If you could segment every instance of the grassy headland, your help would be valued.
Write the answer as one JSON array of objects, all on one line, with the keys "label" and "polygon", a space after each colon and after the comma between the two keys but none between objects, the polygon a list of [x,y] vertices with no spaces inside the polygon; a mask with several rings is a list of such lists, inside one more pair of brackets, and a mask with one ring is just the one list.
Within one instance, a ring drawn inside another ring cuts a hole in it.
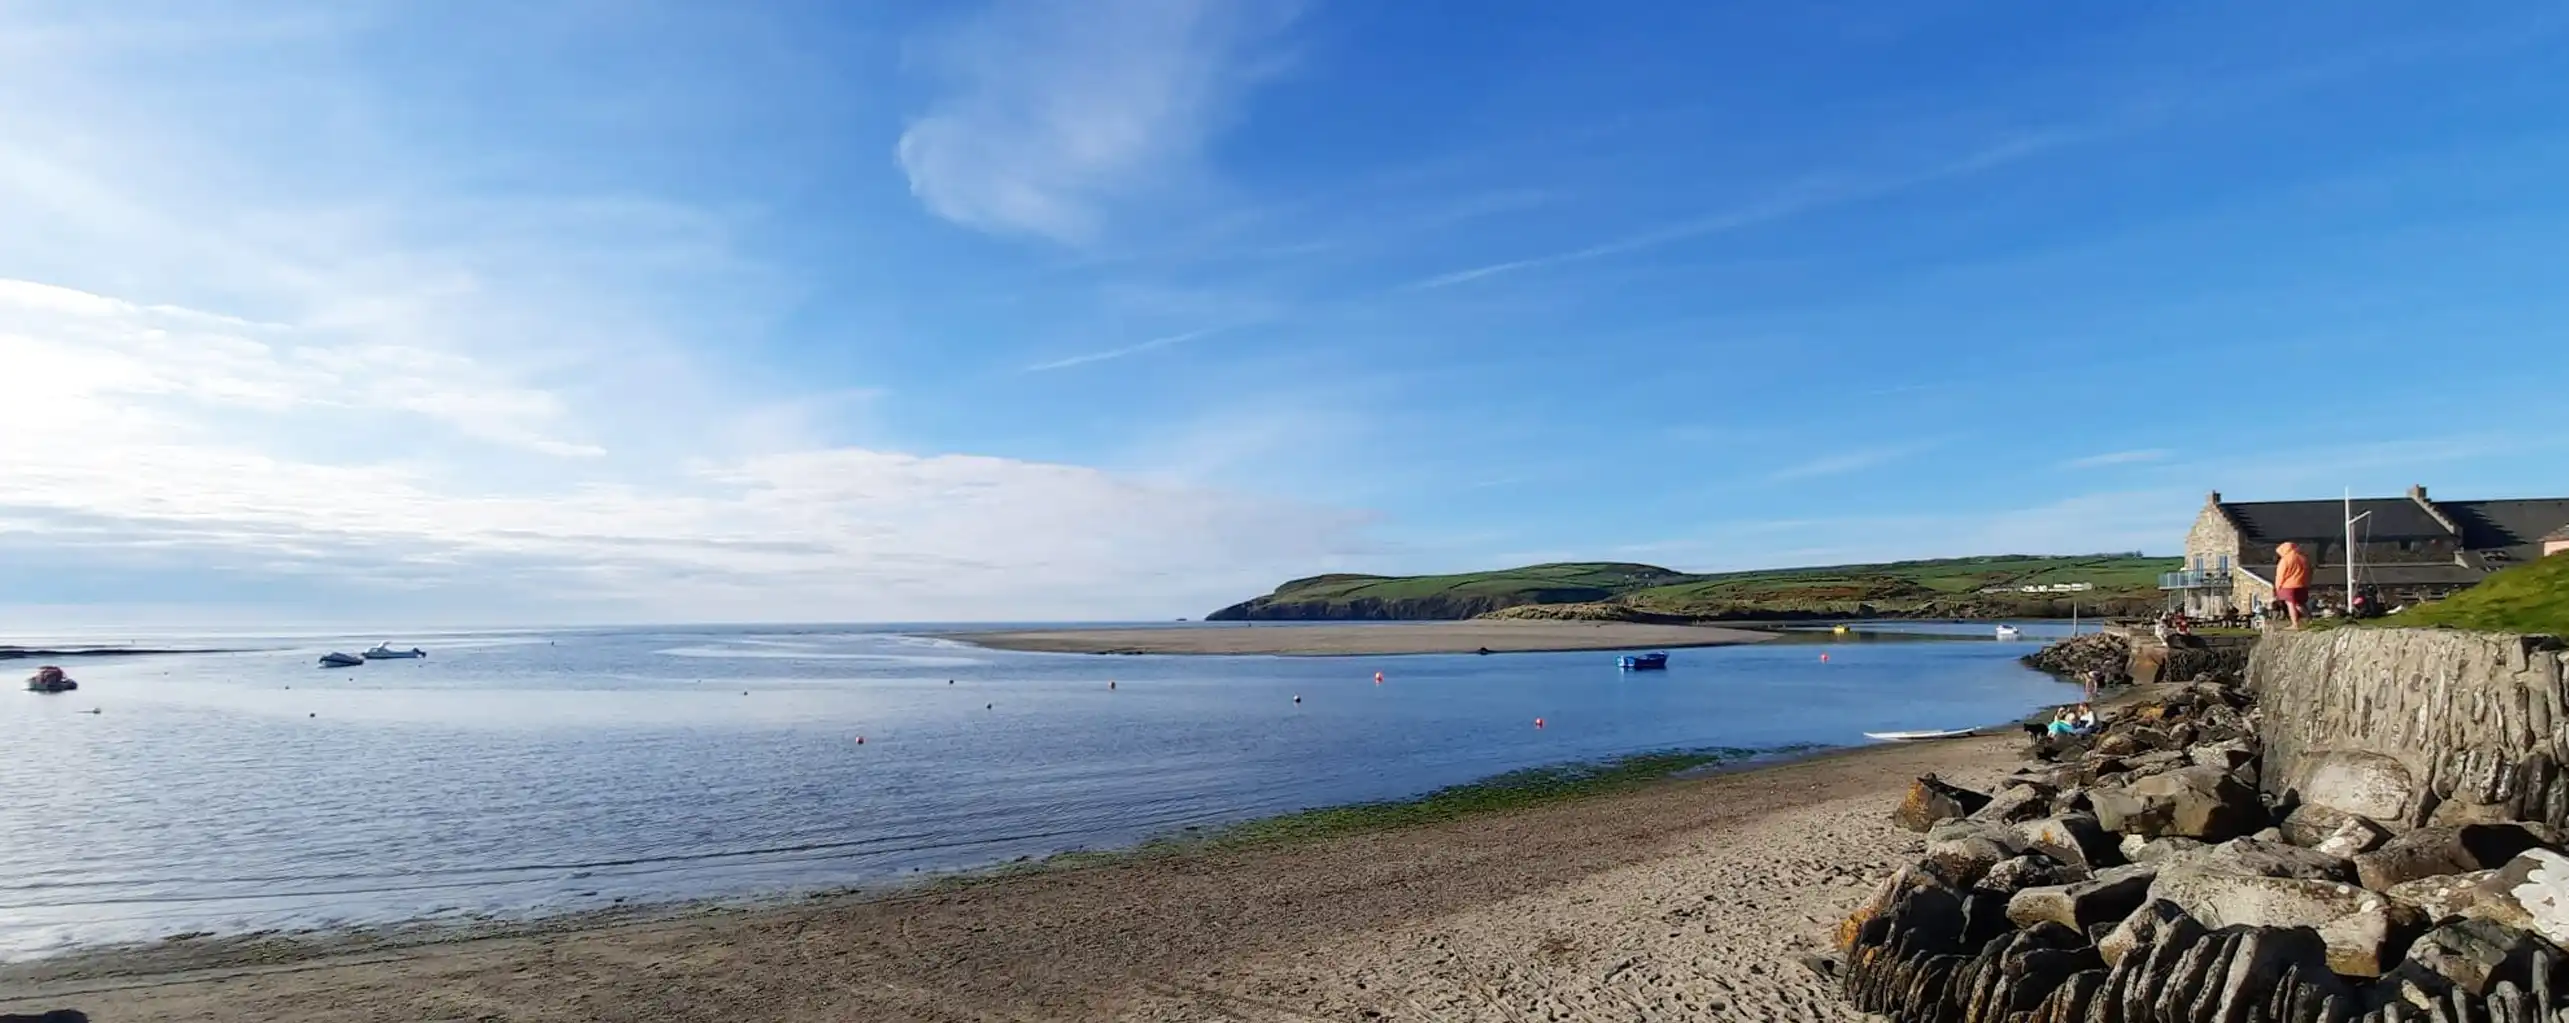
[{"label": "grassy headland", "polygon": [[[1480,573],[1400,577],[1336,574],[1289,581],[1272,593],[1213,612],[1207,620],[1449,620],[1505,612],[1506,616],[1631,621],[1726,621],[1869,617],[2066,617],[2073,601],[2088,613],[2143,613],[2158,605],[2157,574],[2179,567],[2176,559],[2122,555],[1998,556],[1699,574],[1634,563],[1555,563]],[[2024,593],[2019,587],[2088,582],[2096,588],[2074,593]]]},{"label": "grassy headland", "polygon": [[2569,636],[2569,555],[2558,555],[2494,573],[2471,587],[2447,598],[2408,609],[2398,615],[2369,621],[2367,625],[2397,627],[2446,627],[2470,630]]}]

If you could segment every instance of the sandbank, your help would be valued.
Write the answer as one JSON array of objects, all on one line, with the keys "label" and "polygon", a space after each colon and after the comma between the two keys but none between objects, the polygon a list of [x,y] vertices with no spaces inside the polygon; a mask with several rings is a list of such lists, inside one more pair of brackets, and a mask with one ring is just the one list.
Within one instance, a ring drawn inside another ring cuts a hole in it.
[{"label": "sandbank", "polygon": [[1773,633],[1723,627],[1609,622],[1471,620],[1446,622],[1355,623],[1310,625],[1291,623],[1228,623],[1165,627],[959,632],[943,634],[941,638],[1004,650],[1092,654],[1279,655],[1319,656],[1473,653],[1484,648],[1494,652],[1669,649],[1755,643],[1775,638]]}]

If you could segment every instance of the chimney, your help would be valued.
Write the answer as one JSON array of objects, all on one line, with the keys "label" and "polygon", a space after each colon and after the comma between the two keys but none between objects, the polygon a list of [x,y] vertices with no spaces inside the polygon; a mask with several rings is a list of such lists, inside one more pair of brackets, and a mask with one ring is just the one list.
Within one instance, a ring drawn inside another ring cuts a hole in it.
[{"label": "chimney", "polygon": [[2423,485],[2413,484],[2408,489],[2408,496],[2414,501],[2423,503],[2428,500],[2428,491]]},{"label": "chimney", "polygon": [[2218,505],[2222,500],[2222,496],[2221,492],[2214,490],[2207,493],[2207,505]]}]

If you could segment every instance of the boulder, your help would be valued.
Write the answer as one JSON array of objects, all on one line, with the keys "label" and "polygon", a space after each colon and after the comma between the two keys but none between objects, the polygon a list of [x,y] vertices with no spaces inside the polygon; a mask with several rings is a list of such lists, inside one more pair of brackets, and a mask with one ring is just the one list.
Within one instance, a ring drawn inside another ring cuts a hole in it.
[{"label": "boulder", "polygon": [[2354,857],[2384,845],[2391,837],[2385,829],[2364,818],[2350,816],[2326,837],[2310,847],[2315,850],[2331,856],[2350,860]]},{"label": "boulder", "polygon": [[1942,820],[1967,817],[1990,802],[1990,796],[1943,782],[1933,774],[1918,777],[1894,813],[1894,821],[1907,830],[1925,832]]},{"label": "boulder", "polygon": [[2213,767],[2229,773],[2255,767],[2258,761],[2258,754],[2246,742],[2233,741],[2214,745],[2196,746],[2186,752],[2192,763],[2201,766]]},{"label": "boulder", "polygon": [[2483,879],[2473,890],[2473,902],[2460,910],[2464,916],[2487,919],[2536,934],[2556,944],[2569,946],[2569,857],[2549,849],[2526,850]]},{"label": "boulder", "polygon": [[2181,919],[2193,923],[2183,909],[2173,902],[2161,899],[2150,899],[2120,922],[2096,944],[2101,956],[2108,965],[2119,964],[2127,953],[2156,941]]},{"label": "boulder", "polygon": [[2424,914],[2414,907],[2350,885],[2323,881],[2226,873],[2190,868],[2163,869],[2151,895],[2172,902],[2209,927],[2308,928],[2316,932],[2326,947],[2325,957],[2330,970],[2349,976],[2375,976],[2400,957],[2410,940],[2427,926]]},{"label": "boulder", "polygon": [[2059,862],[2080,868],[2092,874],[2102,868],[2118,865],[2122,862],[2115,837],[2107,832],[2094,817],[2075,814],[2065,814],[2017,824],[2017,829],[2029,850],[2039,851]]},{"label": "boulder", "polygon": [[1931,830],[1920,863],[1948,886],[1958,889],[1972,888],[1995,864],[2024,853],[2028,845],[2015,830],[2006,826],[1958,820],[1941,823]]},{"label": "boulder", "polygon": [[2293,787],[2301,804],[2321,806],[2380,821],[2404,821],[2417,792],[2409,770],[2402,762],[2382,754],[2356,750],[2331,750],[2303,757],[2299,783]]},{"label": "boulder", "polygon": [[2047,786],[2040,787],[2019,783],[2002,788],[1988,803],[1972,813],[1968,819],[1976,821],[2010,824],[2041,818],[2050,813],[2051,799],[2058,791]]},{"label": "boulder", "polygon": [[2067,885],[2086,880],[2091,876],[2084,868],[2062,863],[2042,853],[2029,853],[2002,861],[1989,868],[1975,885],[1977,889],[2010,896],[2024,889],[2037,887]]},{"label": "boulder", "polygon": [[2385,890],[2385,894],[2395,899],[2418,907],[2433,922],[2441,922],[2460,915],[2480,900],[2479,886],[2498,872],[2493,869],[2460,874],[2432,876],[2399,883]]},{"label": "boulder", "polygon": [[2453,874],[2499,867],[2530,849],[2557,845],[2557,835],[2547,827],[2516,823],[2431,826],[2412,830],[2352,859],[2364,886],[2381,891],[2403,882],[2440,874]]},{"label": "boulder", "polygon": [[2166,864],[2213,848],[2210,844],[2193,839],[2177,837],[2151,839],[2136,835],[2126,835],[2119,846],[2126,860],[2136,863]]},{"label": "boulder", "polygon": [[2139,865],[2110,868],[2096,873],[2091,879],[2070,884],[2027,888],[2015,893],[2008,902],[2007,918],[2021,928],[2030,928],[2047,921],[2082,933],[2099,924],[2111,925],[2128,917],[2147,900],[2157,872],[2153,867]]},{"label": "boulder", "polygon": [[2335,833],[2348,821],[2372,821],[2344,811],[2322,806],[2304,804],[2296,807],[2279,821],[2277,826],[2287,841],[2303,847],[2315,847]]},{"label": "boulder", "polygon": [[2242,837],[2190,854],[2181,854],[2172,859],[2177,863],[2198,863],[2212,869],[2274,877],[2341,882],[2352,882],[2357,879],[2352,863],[2344,858],[2275,841]]},{"label": "boulder", "polygon": [[2236,873],[2182,864],[2161,869],[2152,890],[2152,897],[2174,902],[2207,927],[2240,925],[2263,927],[2318,927],[2337,919],[2388,903],[2386,897],[2349,884]]},{"label": "boulder", "polygon": [[2543,942],[2528,933],[2489,920],[2454,920],[2426,932],[2412,943],[2404,960],[2387,976],[2392,986],[2433,996],[2457,989],[2472,996],[2487,996],[2500,982],[2509,982],[2520,988],[2533,989],[2536,964],[2542,958]]},{"label": "boulder", "polygon": [[2214,768],[2191,766],[2140,779],[2116,790],[2099,790],[2092,795],[2100,822],[2109,830],[2152,837],[2177,836],[2217,842],[2253,832],[2265,823],[2266,811],[2255,790],[2231,774]]},{"label": "boulder", "polygon": [[1834,933],[1834,945],[1841,952],[1849,952],[1855,948],[1868,925],[1887,916],[1916,892],[1945,887],[1934,875],[1919,867],[1902,867],[1885,880],[1839,924]]},{"label": "boulder", "polygon": [[2514,807],[2505,804],[2472,802],[2456,799],[2439,802],[2427,817],[2428,825],[2449,825],[2512,822],[2518,817]]},{"label": "boulder", "polygon": [[2430,923],[2422,911],[2406,903],[2384,899],[2376,908],[2361,910],[2319,926],[2317,931],[2326,948],[2326,960],[2331,971],[2346,977],[2378,977],[2394,969],[2419,935],[2427,930]]}]

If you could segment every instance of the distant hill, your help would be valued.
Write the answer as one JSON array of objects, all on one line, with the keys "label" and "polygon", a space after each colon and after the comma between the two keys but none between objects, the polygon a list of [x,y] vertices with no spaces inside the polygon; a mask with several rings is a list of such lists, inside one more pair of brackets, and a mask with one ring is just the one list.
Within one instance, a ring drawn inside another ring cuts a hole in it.
[{"label": "distant hill", "polygon": [[[2127,555],[1997,556],[1702,574],[1631,563],[1553,563],[1489,572],[1428,576],[1324,575],[1282,583],[1274,592],[1215,611],[1206,620],[1454,620],[1532,605],[1612,605],[1631,609],[1635,618],[1700,621],[1867,617],[2066,617],[2074,600],[2087,613],[2143,613],[2158,607],[2157,575],[2180,567],[2178,559]],[[1508,617],[1607,617],[1621,614],[1605,607],[1563,608],[1559,615],[1536,611],[1512,612]],[[2072,593],[2023,593],[2019,587],[2088,582],[2096,589]]]}]

